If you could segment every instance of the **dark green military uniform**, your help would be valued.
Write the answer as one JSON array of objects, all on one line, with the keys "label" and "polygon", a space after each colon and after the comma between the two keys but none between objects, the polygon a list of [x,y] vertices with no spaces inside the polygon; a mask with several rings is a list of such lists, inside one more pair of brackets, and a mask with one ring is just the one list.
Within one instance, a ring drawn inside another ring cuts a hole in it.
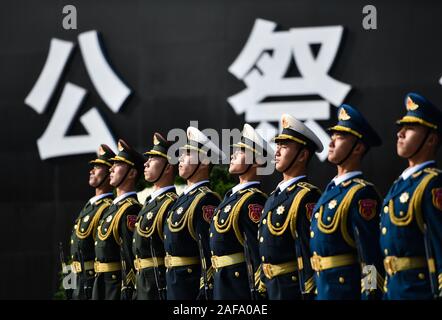
[{"label": "dark green military uniform", "polygon": [[[95,243],[95,268],[96,276],[93,289],[93,300],[108,300],[131,299],[135,282],[135,272],[133,264],[134,259],[131,248],[133,233],[137,216],[141,208],[137,198],[136,192],[128,192],[114,199],[112,204],[103,214],[99,222],[97,229],[97,235]],[[115,161],[122,161],[127,163],[135,168],[141,173],[143,162],[143,158],[121,139],[118,144],[119,154],[111,160]]]},{"label": "dark green military uniform", "polygon": [[[96,235],[96,229],[101,215],[112,203],[113,193],[107,193],[91,198],[86,204],[75,221],[70,241],[71,247],[70,249],[72,262],[71,267],[72,272],[77,275],[76,286],[72,295],[72,299],[90,299],[92,295],[92,289],[95,275],[94,268],[94,260],[95,256],[94,247],[94,239]],[[112,165],[109,159],[116,155],[107,145],[102,144],[99,149],[98,157],[90,162],[93,165],[100,165],[104,166],[108,169]],[[102,179],[101,185],[106,180],[107,176]]]},{"label": "dark green military uniform", "polygon": [[[136,294],[135,298],[138,300],[164,300],[166,291],[164,258],[165,254],[163,242],[163,226],[169,210],[177,198],[175,187],[172,185],[157,190],[146,199],[143,207],[139,213],[134,234],[132,248],[135,259],[134,264],[137,271],[136,276]],[[149,151],[144,154],[150,157],[160,157],[168,159],[167,152],[170,143],[157,133],[154,134],[154,147]],[[155,182],[160,180],[168,162],[165,162],[162,172],[157,177]]]}]

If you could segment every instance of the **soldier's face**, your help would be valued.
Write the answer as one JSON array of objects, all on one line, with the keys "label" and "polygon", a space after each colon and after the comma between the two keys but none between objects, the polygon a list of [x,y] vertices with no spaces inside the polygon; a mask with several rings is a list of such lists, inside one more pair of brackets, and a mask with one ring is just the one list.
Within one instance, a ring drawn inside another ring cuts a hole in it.
[{"label": "soldier's face", "polygon": [[328,161],[335,164],[338,163],[347,156],[354,144],[357,138],[350,134],[342,133],[338,132],[334,132],[331,136],[331,141],[329,145],[328,157]]},{"label": "soldier's face", "polygon": [[229,173],[234,174],[238,174],[244,172],[247,168],[249,164],[248,163],[246,157],[246,152],[244,152],[244,150],[239,149],[235,149],[231,157],[229,169]]},{"label": "soldier's face", "polygon": [[166,163],[167,160],[165,158],[161,157],[150,156],[144,165],[144,176],[146,181],[151,182],[156,180],[162,172]]},{"label": "soldier's face", "polygon": [[129,169],[130,171],[129,165],[123,162],[115,162],[111,168],[110,171],[110,183],[113,187],[117,186],[124,177],[126,174]]},{"label": "soldier's face", "polygon": [[420,125],[403,125],[400,129],[397,134],[397,153],[400,157],[407,158],[411,156],[415,152],[422,142],[426,135],[428,129]]},{"label": "soldier's face", "polygon": [[277,143],[276,147],[275,158],[275,167],[277,171],[281,172],[287,168],[293,160],[296,155],[299,151],[300,145],[294,142],[290,141],[282,141]]},{"label": "soldier's face", "polygon": [[95,164],[90,171],[89,176],[89,185],[94,188],[95,188],[100,185],[105,178],[108,173],[109,169],[107,166],[101,165]]},{"label": "soldier's face", "polygon": [[187,179],[194,171],[198,165],[198,152],[193,150],[185,150],[180,154],[179,159],[179,167],[178,165],[179,173],[180,177]]}]

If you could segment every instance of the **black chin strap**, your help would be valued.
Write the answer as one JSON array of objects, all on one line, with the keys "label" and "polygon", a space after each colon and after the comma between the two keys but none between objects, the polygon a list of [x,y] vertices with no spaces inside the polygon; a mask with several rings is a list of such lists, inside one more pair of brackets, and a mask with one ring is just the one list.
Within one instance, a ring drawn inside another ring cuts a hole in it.
[{"label": "black chin strap", "polygon": [[354,143],[352,147],[348,153],[340,162],[336,163],[337,167],[338,166],[342,164],[349,158],[359,141],[359,139],[357,138]]},{"label": "black chin strap", "polygon": [[416,150],[412,155],[407,158],[407,159],[411,159],[412,158],[419,153],[422,148],[424,145],[428,137],[431,132],[432,131],[428,128],[424,138],[417,149]]},{"label": "black chin strap", "polygon": [[284,173],[290,169],[293,165],[297,159],[300,153],[304,148],[304,146],[302,146],[298,151],[293,159],[287,167],[287,168],[282,171]]},{"label": "black chin strap", "polygon": [[120,181],[115,187],[116,188],[118,188],[125,180],[126,179],[129,172],[132,168],[130,167],[128,167],[128,170],[126,172],[124,176]]},{"label": "black chin strap", "polygon": [[196,173],[199,168],[201,163],[199,162],[197,166],[194,170],[191,175],[184,179],[187,180],[191,179],[191,177]]},{"label": "black chin strap", "polygon": [[101,187],[102,185],[107,179],[110,174],[108,170],[108,173],[106,174],[98,185],[98,186],[95,187],[96,189]]},{"label": "black chin strap", "polygon": [[158,177],[153,181],[150,183],[157,183],[155,182],[159,181],[163,174],[168,164],[168,162],[166,162],[165,165],[164,165],[162,170]]},{"label": "black chin strap", "polygon": [[246,170],[240,173],[238,173],[238,176],[244,175],[245,174],[252,168],[253,164],[250,164],[248,165]]}]

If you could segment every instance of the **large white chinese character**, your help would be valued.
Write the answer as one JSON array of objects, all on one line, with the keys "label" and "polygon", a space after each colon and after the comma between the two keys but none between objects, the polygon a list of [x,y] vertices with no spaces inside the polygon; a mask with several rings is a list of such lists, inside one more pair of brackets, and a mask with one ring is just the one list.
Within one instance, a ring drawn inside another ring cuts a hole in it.
[{"label": "large white chinese character", "polygon": [[[305,28],[293,28],[287,31],[274,31],[277,26],[275,22],[257,19],[250,35],[242,51],[228,70],[239,79],[243,80],[248,87],[227,99],[237,114],[245,113],[245,122],[261,122],[257,128],[267,132],[266,139],[273,135],[271,128],[278,130],[269,123],[278,121],[283,113],[288,113],[305,122],[318,136],[326,147],[329,143],[329,136],[315,120],[326,120],[330,118],[330,103],[335,106],[339,106],[344,100],[352,86],[336,80],[328,75],[338,50],[343,30],[342,26],[311,27]],[[273,97],[306,96],[307,95],[318,95],[325,100],[261,102],[266,98]],[[295,77],[285,76],[293,59],[301,76]],[[326,160],[328,148],[324,148],[323,152],[317,156],[322,160]],[[316,56],[310,46],[320,44],[320,48]]]},{"label": "large white chinese character", "polygon": [[[76,113],[79,109],[87,91],[79,86],[68,82],[65,86],[54,113],[47,128],[37,142],[39,153],[42,160],[55,157],[95,152],[98,145],[104,143],[116,149],[116,145],[111,133],[95,107],[91,109],[81,116],[80,120],[88,134],[84,135],[67,136],[66,134]],[[88,73],[93,84],[100,96],[112,112],[117,113],[132,91],[123,83],[113,71],[105,57],[100,46],[97,31],[82,32],[78,37],[82,56]],[[57,86],[63,71],[70,57],[74,44],[71,42],[53,38],[51,42],[48,57],[36,83],[26,98],[25,103],[40,114],[44,112]]]}]

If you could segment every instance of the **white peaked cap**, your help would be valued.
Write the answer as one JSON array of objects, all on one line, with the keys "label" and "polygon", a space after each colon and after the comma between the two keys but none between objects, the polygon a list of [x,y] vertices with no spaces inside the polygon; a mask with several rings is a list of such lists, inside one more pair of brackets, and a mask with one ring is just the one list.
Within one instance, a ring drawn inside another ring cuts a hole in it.
[{"label": "white peaked cap", "polygon": [[[200,152],[206,153],[210,149],[211,153],[217,155],[221,160],[225,160],[227,157],[224,152],[217,147],[207,136],[198,129],[191,126],[187,128],[187,137],[190,144],[185,145],[184,149],[194,149]],[[202,146],[195,146],[190,143],[193,141]]]},{"label": "white peaked cap", "polygon": [[[315,148],[315,152],[323,152],[323,146],[320,140],[313,131],[308,128],[304,123],[298,120],[292,116],[288,114],[283,114],[281,117],[281,126],[283,129],[282,133],[274,138],[275,141],[289,139],[305,145],[309,142],[303,140],[302,137],[304,137],[308,140],[313,144]],[[298,134],[297,136],[290,135],[290,130]]]}]

